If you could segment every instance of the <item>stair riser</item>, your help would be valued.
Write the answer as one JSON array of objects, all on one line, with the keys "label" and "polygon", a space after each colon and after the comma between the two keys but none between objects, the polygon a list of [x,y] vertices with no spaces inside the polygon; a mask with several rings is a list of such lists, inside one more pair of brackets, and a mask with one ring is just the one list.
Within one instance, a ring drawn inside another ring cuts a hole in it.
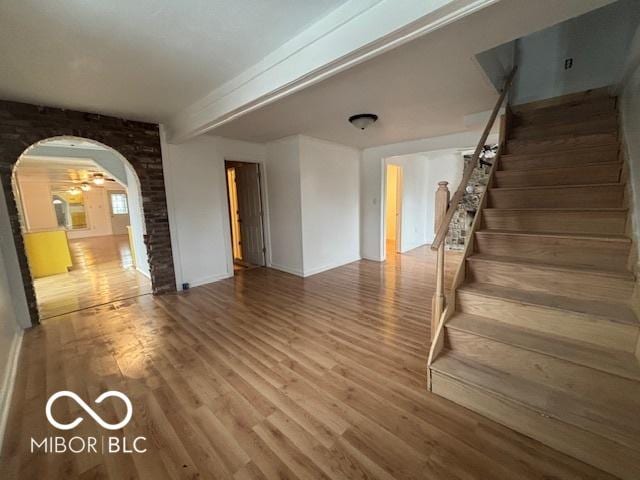
[{"label": "stair riser", "polygon": [[532,155],[502,156],[500,162],[500,169],[504,171],[517,170],[524,170],[529,172],[533,172],[539,169],[584,166],[591,164],[611,163],[618,161],[618,150],[617,146],[609,147],[596,148],[585,151],[573,152],[557,152],[552,154],[538,155],[536,154]]},{"label": "stair riser", "polygon": [[597,134],[574,136],[545,138],[541,139],[523,140],[511,140],[507,142],[507,153],[512,154],[528,154],[543,153],[555,151],[571,150],[576,149],[607,145],[615,145],[618,141],[616,133],[604,133]]},{"label": "stair riser", "polygon": [[633,291],[633,282],[622,278],[578,272],[564,272],[542,267],[523,265],[514,265],[488,261],[479,261],[467,260],[469,280],[511,288],[541,292],[556,295],[560,292],[565,296],[606,301],[628,301]]},{"label": "stair riser", "polygon": [[619,164],[605,164],[601,165],[594,165],[566,168],[560,168],[546,171],[542,170],[522,171],[500,171],[496,172],[496,180],[495,187],[499,188],[503,187],[577,185],[615,183],[619,181],[621,168]]},{"label": "stair riser", "polygon": [[613,114],[609,114],[600,118],[579,123],[569,122],[562,122],[545,125],[536,125],[517,127],[513,128],[510,132],[509,139],[528,139],[545,138],[550,136],[568,134],[576,134],[578,135],[615,132],[617,129],[617,117]]},{"label": "stair riser", "polygon": [[605,99],[585,104],[579,104],[558,106],[552,108],[538,109],[525,112],[519,112],[516,106],[514,124],[521,127],[532,126],[539,126],[548,125],[566,122],[571,124],[586,118],[591,118],[597,115],[607,115],[616,113],[615,99]]},{"label": "stair riser", "polygon": [[638,328],[632,325],[614,322],[592,316],[582,315],[565,310],[549,308],[533,305],[529,305],[514,301],[474,294],[469,292],[460,291],[456,292],[456,310],[461,312],[495,319],[509,324],[543,333],[592,344],[600,347],[611,348],[630,352],[634,351],[638,335]]},{"label": "stair riser", "polygon": [[624,190],[623,185],[609,185],[606,186],[564,187],[552,188],[533,188],[524,190],[494,189],[489,190],[489,207],[494,208],[618,208],[623,206]]},{"label": "stair riser", "polygon": [[630,243],[617,242],[594,239],[558,238],[539,236],[506,235],[481,231],[476,234],[474,246],[478,253],[500,256],[516,257],[522,259],[538,261],[549,264],[568,266],[578,266],[620,270],[625,270],[630,250]]},{"label": "stair riser", "polygon": [[483,227],[487,229],[497,229],[519,231],[548,232],[588,234],[592,233],[597,234],[608,233],[614,235],[621,235],[625,233],[626,219],[626,211],[583,212],[527,211],[523,210],[515,211],[493,211],[489,209],[482,212]]},{"label": "stair riser", "polygon": [[[601,398],[602,392],[615,391],[632,395],[639,392],[637,382],[541,353],[521,348],[510,344],[502,343],[486,337],[463,331],[446,328],[445,344],[449,349],[462,355],[472,364],[483,365],[529,381],[537,383],[597,403],[596,399]],[[624,408],[629,412],[636,408],[639,399],[621,395],[609,399],[611,407]]]},{"label": "stair riser", "polygon": [[640,479],[640,463],[637,453],[616,443],[552,418],[541,415],[516,403],[494,395],[487,391],[451,378],[436,371],[432,371],[432,391],[437,394],[519,432],[598,468],[616,475],[625,480]]}]

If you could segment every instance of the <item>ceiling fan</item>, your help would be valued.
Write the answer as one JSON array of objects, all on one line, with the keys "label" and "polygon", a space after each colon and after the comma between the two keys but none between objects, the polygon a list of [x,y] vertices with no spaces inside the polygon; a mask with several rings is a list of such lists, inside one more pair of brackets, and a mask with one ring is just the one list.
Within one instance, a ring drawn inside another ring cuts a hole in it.
[{"label": "ceiling fan", "polygon": [[104,173],[98,172],[91,174],[91,182],[98,186],[103,185],[105,181],[111,182],[115,182],[117,180],[113,179],[115,178],[107,177]]}]

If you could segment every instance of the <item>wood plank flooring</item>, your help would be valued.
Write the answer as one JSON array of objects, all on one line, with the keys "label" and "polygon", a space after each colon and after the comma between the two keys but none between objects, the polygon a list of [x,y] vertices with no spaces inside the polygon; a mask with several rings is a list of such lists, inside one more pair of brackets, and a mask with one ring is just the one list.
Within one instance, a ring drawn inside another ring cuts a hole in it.
[{"label": "wood plank flooring", "polygon": [[136,270],[132,264],[132,258],[127,235],[116,235],[70,240],[69,244],[72,257],[73,268],[70,272],[36,279],[34,283],[41,320],[86,308],[100,305],[117,300],[151,293],[152,289],[150,280]]},{"label": "wood plank flooring", "polygon": [[[601,479],[609,476],[426,391],[425,377],[434,258],[427,246],[382,262],[361,261],[304,279],[264,268],[240,272],[233,278],[178,294],[159,297],[145,296],[46,320],[41,326],[26,332],[0,465],[1,479],[137,479],[413,479]],[[30,437],[108,434],[147,437],[145,454],[30,454]],[[105,432],[74,403],[59,400],[59,422],[82,416],[86,419],[73,431],[57,431],[48,425],[43,409],[50,394],[65,389],[76,392],[107,421],[116,422],[123,417],[116,400],[95,406],[94,399],[105,390],[122,390],[133,402],[133,420],[120,432]],[[449,281],[460,257],[452,254],[447,269]]]}]

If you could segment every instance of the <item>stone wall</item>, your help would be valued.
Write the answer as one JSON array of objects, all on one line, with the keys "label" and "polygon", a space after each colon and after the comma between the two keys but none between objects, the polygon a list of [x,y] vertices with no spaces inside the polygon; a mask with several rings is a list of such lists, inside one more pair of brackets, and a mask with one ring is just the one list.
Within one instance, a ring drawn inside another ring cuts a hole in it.
[{"label": "stone wall", "polygon": [[[472,173],[462,200],[459,204],[450,224],[448,233],[445,241],[446,249],[451,250],[463,250],[465,246],[472,221],[479,207],[482,194],[485,190],[489,179],[490,166],[486,164],[481,165],[476,165]],[[480,157],[490,163],[493,161],[493,156],[497,150],[497,146],[486,146],[487,151],[492,152],[487,155],[484,151]],[[465,170],[472,157],[465,156]]]},{"label": "stone wall", "polygon": [[24,151],[35,143],[52,137],[73,136],[94,140],[114,149],[127,159],[139,176],[146,229],[145,241],[147,248],[153,292],[157,294],[175,290],[175,278],[170,238],[160,142],[158,125],[129,121],[112,117],[0,100],[0,179],[5,195],[31,317],[33,325],[39,322],[36,300],[23,242],[19,217],[11,182],[13,167]]}]

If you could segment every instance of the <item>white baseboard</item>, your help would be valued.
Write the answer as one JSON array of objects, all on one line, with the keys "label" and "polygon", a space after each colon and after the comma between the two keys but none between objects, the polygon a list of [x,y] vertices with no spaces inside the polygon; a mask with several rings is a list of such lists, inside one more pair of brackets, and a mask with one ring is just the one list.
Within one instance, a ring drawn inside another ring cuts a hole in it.
[{"label": "white baseboard", "polygon": [[302,270],[292,268],[272,263],[268,267],[271,268],[282,271],[286,273],[287,273],[301,277],[304,277]]},{"label": "white baseboard", "polygon": [[20,329],[12,343],[2,384],[2,396],[0,396],[0,450],[1,452],[6,429],[11,401],[14,388],[17,371],[19,356],[21,349],[23,335],[23,331]]},{"label": "white baseboard", "polygon": [[349,258],[333,262],[329,264],[311,269],[305,270],[303,276],[308,277],[314,275],[336,268],[361,260],[361,256],[357,256]]},{"label": "white baseboard", "polygon": [[143,270],[136,266],[135,265],[135,270],[141,274],[149,279],[151,279],[150,273]]},{"label": "white baseboard", "polygon": [[207,284],[212,283],[229,278],[232,278],[234,275],[231,273],[226,272],[224,273],[210,276],[195,280],[186,282],[189,283],[190,288],[195,287],[201,286]]}]

